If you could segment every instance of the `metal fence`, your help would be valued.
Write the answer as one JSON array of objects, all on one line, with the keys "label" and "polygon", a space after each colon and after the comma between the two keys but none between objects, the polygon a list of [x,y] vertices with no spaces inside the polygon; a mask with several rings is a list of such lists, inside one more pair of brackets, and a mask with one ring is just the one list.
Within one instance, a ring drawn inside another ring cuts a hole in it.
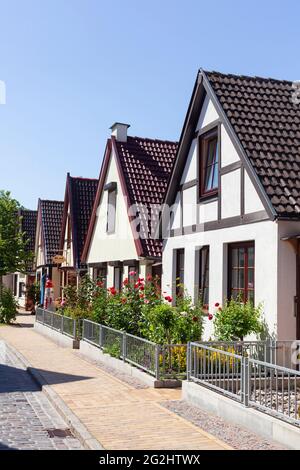
[{"label": "metal fence", "polygon": [[243,401],[243,379],[242,368],[245,358],[237,354],[213,347],[198,343],[189,343],[188,348],[187,369],[188,367],[188,379],[201,384],[239,401]]},{"label": "metal fence", "polygon": [[272,341],[268,340],[263,340],[261,341],[217,341],[201,342],[201,344],[207,345],[207,346],[230,352],[241,356],[250,357],[255,359],[269,362],[273,362],[272,358],[273,356],[274,345]]},{"label": "metal fence", "polygon": [[300,372],[293,369],[287,368],[224,350],[198,343],[189,343],[187,358],[188,380],[195,382],[238,401],[246,406],[251,406],[281,419],[300,426]]},{"label": "metal fence", "polygon": [[107,326],[103,325],[84,319],[83,322],[82,335],[82,339],[100,348],[105,352],[110,354],[112,356],[121,359],[138,367],[159,379],[158,355],[159,353],[159,346],[152,342],[147,340]]},{"label": "metal fence", "polygon": [[40,308],[36,308],[36,321],[45,325],[52,329],[72,338],[76,338],[76,320],[72,318],[58,314],[58,313],[47,310]]}]

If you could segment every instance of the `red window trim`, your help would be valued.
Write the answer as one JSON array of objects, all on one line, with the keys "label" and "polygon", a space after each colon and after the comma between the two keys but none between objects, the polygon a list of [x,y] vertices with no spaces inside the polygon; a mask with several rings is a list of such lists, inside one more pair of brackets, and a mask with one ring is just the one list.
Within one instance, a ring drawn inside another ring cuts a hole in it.
[{"label": "red window trim", "polygon": [[[242,242],[232,243],[228,245],[228,298],[230,299],[232,296],[233,287],[232,289],[232,250],[239,248],[254,248],[254,277],[255,275],[255,241],[248,241],[246,242]],[[245,253],[244,272],[244,287],[236,290],[242,290],[244,294],[243,299],[244,302],[247,302],[248,298],[249,289],[248,284],[248,272],[249,268],[248,261],[248,249]],[[253,303],[255,298],[255,283],[254,281],[253,294]]]},{"label": "red window trim", "polygon": [[219,188],[215,188],[211,190],[207,191],[204,190],[204,185],[206,173],[207,148],[208,142],[216,138],[218,144],[218,129],[217,127],[204,134],[199,136],[198,140],[199,152],[198,161],[199,159],[199,195],[201,199],[209,198],[218,194]]}]

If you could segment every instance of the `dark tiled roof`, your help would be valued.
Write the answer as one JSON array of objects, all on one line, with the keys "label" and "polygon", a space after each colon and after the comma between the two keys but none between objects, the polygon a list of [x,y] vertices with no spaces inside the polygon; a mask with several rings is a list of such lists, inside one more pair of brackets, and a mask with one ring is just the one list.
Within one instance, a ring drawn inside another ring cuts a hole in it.
[{"label": "dark tiled roof", "polygon": [[[170,175],[175,159],[178,144],[175,142],[156,140],[129,136],[126,142],[122,142],[116,141],[117,148],[131,205],[137,204],[142,204],[145,209],[141,213],[141,221],[148,211],[149,217],[151,217],[150,206],[162,204]],[[147,226],[143,223],[140,232],[141,241],[144,253],[144,256],[155,257],[160,257],[162,246],[161,241],[149,237],[149,232],[151,235],[151,226]]]},{"label": "dark tiled roof", "polygon": [[73,237],[75,237],[75,258],[78,268],[79,266],[82,252],[88,229],[90,219],[96,194],[98,182],[98,179],[90,179],[86,178],[70,177],[70,186],[71,208],[72,212],[71,217],[73,225]]},{"label": "dark tiled roof", "polygon": [[205,72],[208,79],[243,147],[278,215],[286,217],[300,217],[300,105],[292,103],[292,82],[265,78],[228,75],[212,72]]},{"label": "dark tiled roof", "polygon": [[44,239],[44,243],[46,260],[46,264],[52,264],[52,260],[53,256],[59,254],[59,249],[61,229],[63,212],[64,202],[60,201],[40,200],[41,217],[42,229]]},{"label": "dark tiled roof", "polygon": [[[37,220],[37,211],[32,210],[28,210],[22,209],[19,214],[22,218],[21,219],[21,230],[24,235],[24,240],[28,241],[26,248],[27,253],[34,253],[35,243],[36,228]],[[33,269],[33,263],[29,262],[26,268],[27,271],[31,272]]]}]

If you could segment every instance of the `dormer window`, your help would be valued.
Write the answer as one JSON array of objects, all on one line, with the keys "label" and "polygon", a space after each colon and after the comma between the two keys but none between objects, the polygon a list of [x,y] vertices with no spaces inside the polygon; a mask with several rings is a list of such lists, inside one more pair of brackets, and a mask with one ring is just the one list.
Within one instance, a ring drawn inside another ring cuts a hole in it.
[{"label": "dormer window", "polygon": [[218,190],[218,133],[216,128],[214,130],[200,137],[199,143],[200,153],[200,196],[203,197],[209,196],[217,194]]},{"label": "dormer window", "polygon": [[117,186],[115,182],[111,182],[113,183],[108,183],[104,188],[107,192],[108,196],[107,197],[107,224],[106,231],[109,235],[110,234],[115,232],[116,212],[116,202],[117,190]]}]

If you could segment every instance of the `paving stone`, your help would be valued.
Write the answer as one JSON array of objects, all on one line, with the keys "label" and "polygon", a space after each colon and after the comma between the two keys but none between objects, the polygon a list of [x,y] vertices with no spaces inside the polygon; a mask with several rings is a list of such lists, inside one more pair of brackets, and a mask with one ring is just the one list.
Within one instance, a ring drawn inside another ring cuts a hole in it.
[{"label": "paving stone", "polygon": [[69,427],[58,414],[46,397],[39,389],[28,373],[21,367],[16,358],[11,355],[3,354],[0,349],[0,444],[0,450],[16,449],[21,450],[36,449],[48,449],[52,450],[59,449],[65,450],[72,449],[82,449],[80,442],[75,437],[59,438],[51,439],[46,429],[66,429]]}]

